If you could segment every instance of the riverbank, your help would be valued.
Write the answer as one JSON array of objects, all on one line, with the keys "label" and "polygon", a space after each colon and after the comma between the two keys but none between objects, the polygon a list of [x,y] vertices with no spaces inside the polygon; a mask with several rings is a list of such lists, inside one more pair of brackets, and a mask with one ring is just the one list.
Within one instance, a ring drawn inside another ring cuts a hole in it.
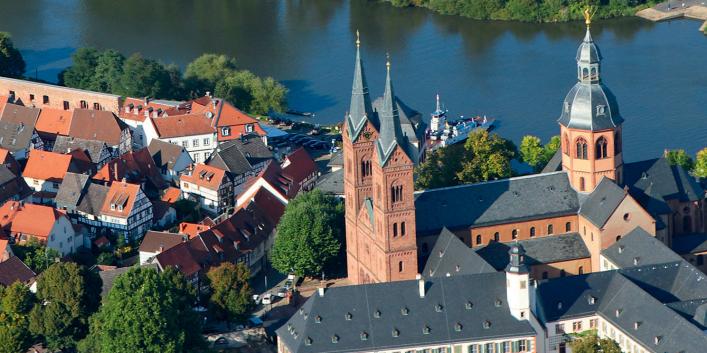
[{"label": "riverbank", "polygon": [[684,18],[695,19],[704,21],[699,29],[702,33],[707,31],[707,6],[694,0],[682,4],[678,7],[669,2],[665,2],[652,7],[637,12],[636,16],[652,21],[656,22],[680,18]]}]

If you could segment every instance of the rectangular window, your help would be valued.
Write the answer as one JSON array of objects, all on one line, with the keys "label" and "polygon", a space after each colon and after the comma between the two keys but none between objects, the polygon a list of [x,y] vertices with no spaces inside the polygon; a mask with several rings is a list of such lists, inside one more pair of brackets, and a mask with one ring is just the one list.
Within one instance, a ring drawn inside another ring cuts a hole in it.
[{"label": "rectangular window", "polygon": [[63,101],[63,108],[64,110],[68,110],[70,109],[70,105],[68,101]]},{"label": "rectangular window", "polygon": [[188,146],[188,141],[182,141],[182,146],[185,148],[189,147]]},{"label": "rectangular window", "polygon": [[194,155],[194,161],[195,163],[199,163],[200,161],[200,154],[196,153]]},{"label": "rectangular window", "polygon": [[210,144],[210,138],[204,138],[203,141],[203,145],[205,146],[209,146]]},{"label": "rectangular window", "polygon": [[11,90],[9,91],[9,95],[14,97],[15,95],[15,91]]},{"label": "rectangular window", "polygon": [[253,124],[246,124],[246,125],[245,129],[247,133],[253,132],[254,129]]},{"label": "rectangular window", "polygon": [[199,147],[199,141],[198,139],[194,139],[192,142],[192,146],[195,147]]},{"label": "rectangular window", "polygon": [[596,329],[598,325],[596,324],[598,324],[597,319],[590,319],[590,328],[592,329]]},{"label": "rectangular window", "polygon": [[93,109],[96,110],[101,110],[101,107],[99,103],[94,103],[93,105]]},{"label": "rectangular window", "polygon": [[207,161],[210,155],[210,153],[209,152],[205,152],[204,155],[204,161]]},{"label": "rectangular window", "polygon": [[580,321],[577,321],[573,322],[573,331],[576,332],[581,331],[582,329],[582,322]]},{"label": "rectangular window", "polygon": [[30,97],[30,101],[34,101],[35,97],[34,94],[30,94],[29,97]]},{"label": "rectangular window", "polygon": [[526,340],[520,340],[519,342],[518,340],[519,347],[519,351],[522,352],[526,351],[528,347],[527,342]]},{"label": "rectangular window", "polygon": [[222,135],[225,136],[230,136],[230,128],[228,127],[223,127],[222,130]]},{"label": "rectangular window", "polygon": [[560,323],[555,325],[555,333],[558,334],[563,334],[565,333],[564,324]]},{"label": "rectangular window", "polygon": [[43,98],[43,104],[49,104],[50,100],[49,102],[49,97],[46,95],[44,95]]}]

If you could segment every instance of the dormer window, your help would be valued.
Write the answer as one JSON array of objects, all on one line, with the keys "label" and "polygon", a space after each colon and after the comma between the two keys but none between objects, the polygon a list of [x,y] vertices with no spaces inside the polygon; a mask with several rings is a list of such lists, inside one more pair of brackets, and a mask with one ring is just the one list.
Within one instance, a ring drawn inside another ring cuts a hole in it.
[{"label": "dormer window", "polygon": [[230,136],[231,132],[230,127],[222,127],[222,131],[221,131],[223,136]]},{"label": "dormer window", "polygon": [[245,130],[248,134],[249,133],[254,131],[254,127],[253,124],[246,124],[245,126]]},{"label": "dormer window", "polygon": [[597,105],[596,108],[596,114],[597,116],[601,116],[605,115],[605,105]]}]

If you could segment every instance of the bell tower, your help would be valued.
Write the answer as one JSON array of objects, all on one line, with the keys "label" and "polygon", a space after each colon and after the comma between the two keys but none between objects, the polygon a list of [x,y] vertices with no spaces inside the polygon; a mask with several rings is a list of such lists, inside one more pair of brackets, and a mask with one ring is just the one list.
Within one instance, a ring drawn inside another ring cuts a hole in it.
[{"label": "bell tower", "polygon": [[350,108],[345,118],[342,136],[342,141],[344,164],[344,179],[347,262],[348,275],[353,283],[358,283],[359,263],[360,259],[358,245],[361,244],[357,230],[357,216],[362,207],[364,200],[372,196],[371,186],[373,170],[374,142],[378,136],[375,114],[373,110],[360,54],[360,38],[357,30],[356,49],[356,57]]},{"label": "bell tower", "polygon": [[403,133],[390,75],[390,60],[386,62],[387,74],[382,107],[379,111],[380,131],[375,148],[372,184],[375,190],[373,199],[374,229],[373,258],[377,258],[380,264],[371,264],[371,271],[375,280],[383,282],[414,279],[418,272],[415,215],[413,171],[418,152]]},{"label": "bell tower", "polygon": [[590,8],[584,11],[586,26],[586,34],[578,49],[576,57],[577,65],[577,82],[567,95],[563,103],[562,112],[558,122],[560,126],[563,170],[567,171],[572,185],[579,192],[592,192],[603,176],[622,184],[622,127],[623,119],[620,114],[616,98],[601,81],[601,53],[591,37],[590,28],[593,13]]}]

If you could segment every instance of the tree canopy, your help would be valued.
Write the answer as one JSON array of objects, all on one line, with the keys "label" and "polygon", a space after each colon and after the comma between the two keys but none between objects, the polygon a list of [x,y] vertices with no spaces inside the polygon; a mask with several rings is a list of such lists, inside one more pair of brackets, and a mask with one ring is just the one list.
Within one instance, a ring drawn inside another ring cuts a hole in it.
[{"label": "tree canopy", "polygon": [[542,145],[540,138],[531,135],[527,135],[522,138],[520,147],[519,148],[519,159],[532,167],[536,173],[542,170],[560,147],[561,141],[559,136],[553,136],[546,145]]},{"label": "tree canopy", "polygon": [[195,299],[190,291],[186,289],[188,285],[177,271],[171,270],[159,273],[153,269],[137,267],[117,277],[113,287],[99,310],[91,319],[89,336],[79,344],[79,351],[86,353],[132,353],[136,352],[153,353],[179,353],[194,352],[193,348],[201,346],[199,321],[192,310],[192,305]]},{"label": "tree canopy", "polygon": [[292,270],[299,276],[311,276],[320,275],[325,268],[334,263],[341,250],[341,241],[344,237],[343,230],[343,205],[332,196],[326,195],[317,189],[313,191],[301,193],[289,202],[277,227],[277,235],[270,256],[273,267],[282,273],[287,273]]},{"label": "tree canopy", "polygon": [[39,274],[48,268],[52,264],[56,262],[61,256],[55,249],[49,248],[39,243],[36,239],[32,238],[30,241],[22,245],[13,245],[13,252],[31,269],[36,273]]},{"label": "tree canopy", "polygon": [[97,308],[100,302],[100,280],[97,275],[73,263],[54,263],[39,276],[37,283],[37,298],[39,302],[44,304],[35,306],[30,314],[29,328],[32,333],[43,338],[48,348],[56,350],[74,347],[77,341],[86,335],[88,326],[88,318]]},{"label": "tree canopy", "polygon": [[220,265],[209,270],[207,274],[210,284],[211,291],[210,304],[211,311],[219,318],[230,322],[231,320],[244,321],[252,306],[252,291],[248,281],[250,276],[250,272],[247,266],[242,263],[234,264],[225,262]]},{"label": "tree canopy", "polygon": [[703,148],[703,149],[697,152],[696,158],[693,171],[694,175],[699,178],[707,178],[707,148]]},{"label": "tree canopy", "polygon": [[26,64],[20,52],[16,49],[9,33],[5,32],[0,32],[0,76],[3,76],[15,78],[21,78],[25,71]]},{"label": "tree canopy", "polygon": [[462,168],[462,164],[466,151],[463,144],[454,144],[446,147],[437,149],[429,152],[424,161],[418,165],[416,172],[417,176],[415,183],[415,189],[424,189],[437,188],[459,184],[459,180],[456,173]]},{"label": "tree canopy", "polygon": [[688,171],[692,171],[694,162],[691,157],[687,154],[685,150],[681,149],[675,150],[670,150],[664,155],[670,165],[679,166]]},{"label": "tree canopy", "polygon": [[19,282],[15,283],[4,289],[0,286],[0,353],[10,353],[23,352],[27,350],[31,344],[31,336],[28,328],[29,326],[28,315],[34,302],[34,298],[27,286]]},{"label": "tree canopy", "polygon": [[591,332],[575,339],[570,342],[570,347],[573,353],[621,353],[621,350],[617,342],[607,338],[601,339],[597,336],[595,332]]}]

